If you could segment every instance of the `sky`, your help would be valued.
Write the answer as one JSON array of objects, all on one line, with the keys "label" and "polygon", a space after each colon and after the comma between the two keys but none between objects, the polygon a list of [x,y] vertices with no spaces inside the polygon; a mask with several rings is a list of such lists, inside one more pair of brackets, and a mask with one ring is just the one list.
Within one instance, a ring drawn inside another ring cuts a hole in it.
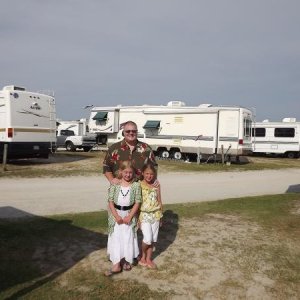
[{"label": "sky", "polygon": [[1,0],[0,19],[0,88],[7,85],[25,86],[29,91],[52,90],[55,94],[57,117],[63,120],[73,120],[88,117],[90,111],[82,108],[87,105],[103,106],[155,104],[162,105],[175,100],[183,101],[189,106],[197,106],[203,103],[209,103],[215,105],[237,105],[250,108],[255,112],[256,121],[267,119],[271,121],[279,121],[285,117],[293,117],[300,121],[300,0],[294,0],[138,0],[134,1],[130,0]]}]

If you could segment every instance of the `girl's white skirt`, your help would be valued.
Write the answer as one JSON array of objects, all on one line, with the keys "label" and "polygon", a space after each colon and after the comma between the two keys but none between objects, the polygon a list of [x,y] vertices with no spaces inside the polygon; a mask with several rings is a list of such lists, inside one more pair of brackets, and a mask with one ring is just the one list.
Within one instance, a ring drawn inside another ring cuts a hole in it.
[{"label": "girl's white skirt", "polygon": [[[138,257],[139,253],[137,235],[134,231],[130,225],[122,224],[120,225],[116,223],[114,227],[113,233],[108,237],[107,252],[112,263],[115,264],[121,261],[124,257],[127,262],[132,263],[134,258]],[[124,211],[117,210],[118,214],[123,218],[130,212]]]}]

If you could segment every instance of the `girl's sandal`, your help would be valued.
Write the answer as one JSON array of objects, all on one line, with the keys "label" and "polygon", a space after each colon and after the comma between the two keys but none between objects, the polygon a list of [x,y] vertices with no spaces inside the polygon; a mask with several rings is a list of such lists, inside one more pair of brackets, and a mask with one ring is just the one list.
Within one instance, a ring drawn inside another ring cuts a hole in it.
[{"label": "girl's sandal", "polygon": [[126,261],[123,265],[123,270],[128,271],[130,271],[132,268],[131,264],[127,262]]}]

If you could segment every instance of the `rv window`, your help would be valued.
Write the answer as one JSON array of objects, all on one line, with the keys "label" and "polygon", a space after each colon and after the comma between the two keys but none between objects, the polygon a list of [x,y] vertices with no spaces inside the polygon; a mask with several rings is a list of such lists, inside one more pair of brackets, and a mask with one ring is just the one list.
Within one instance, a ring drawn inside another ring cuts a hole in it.
[{"label": "rv window", "polygon": [[277,137],[294,137],[295,135],[295,128],[275,128],[274,136]]},{"label": "rv window", "polygon": [[74,136],[75,135],[74,131],[70,130],[61,130],[60,133],[62,136]]},{"label": "rv window", "polygon": [[255,137],[265,137],[266,133],[266,129],[264,128],[252,128],[252,136]]},{"label": "rv window", "polygon": [[106,121],[107,119],[108,112],[97,112],[93,118],[91,119],[98,121]]},{"label": "rv window", "polygon": [[244,119],[244,137],[250,137],[251,131],[251,125],[252,123],[250,119]]},{"label": "rv window", "polygon": [[143,127],[145,129],[158,129],[160,126],[160,121],[148,120]]}]

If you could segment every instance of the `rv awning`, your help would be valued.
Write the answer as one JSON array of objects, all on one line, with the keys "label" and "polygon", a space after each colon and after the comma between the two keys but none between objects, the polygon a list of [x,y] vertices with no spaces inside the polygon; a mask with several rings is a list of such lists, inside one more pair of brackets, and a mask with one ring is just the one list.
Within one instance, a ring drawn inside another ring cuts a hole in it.
[{"label": "rv awning", "polygon": [[102,121],[107,120],[107,116],[108,112],[97,112],[93,118],[91,119],[98,121]]},{"label": "rv awning", "polygon": [[150,120],[148,120],[143,127],[145,129],[158,129],[160,126],[160,121]]}]

